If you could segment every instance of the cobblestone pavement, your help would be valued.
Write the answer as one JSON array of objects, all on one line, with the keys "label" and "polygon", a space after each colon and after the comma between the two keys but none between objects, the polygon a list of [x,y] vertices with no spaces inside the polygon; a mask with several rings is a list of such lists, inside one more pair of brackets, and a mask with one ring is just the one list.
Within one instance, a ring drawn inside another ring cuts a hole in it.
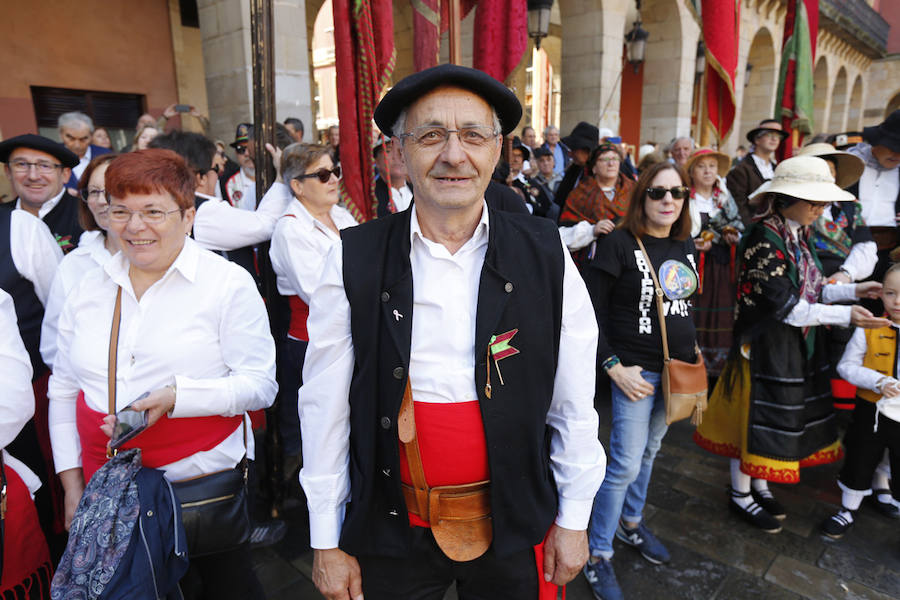
[{"label": "cobblestone pavement", "polygon": [[[643,560],[634,550],[616,541],[615,569],[627,599],[741,600],[745,599],[882,600],[900,597],[900,522],[883,518],[864,502],[854,527],[838,542],[827,541],[818,532],[818,524],[838,506],[840,498],[835,482],[839,465],[830,465],[803,470],[803,481],[795,486],[770,486],[789,512],[782,533],[772,535],[752,529],[732,516],[726,507],[727,461],[697,448],[691,440],[692,426],[686,421],[672,426],[658,454],[645,515],[647,526],[665,542],[673,557],[670,565],[655,566]],[[269,600],[321,599],[311,582],[312,554],[308,545],[308,522],[304,505],[296,500],[285,516],[291,529],[282,543],[254,551],[254,563]],[[593,597],[582,575],[567,586],[568,600],[588,600]],[[600,405],[601,440],[608,441],[609,405]],[[456,600],[456,594],[450,589],[445,600]]]}]

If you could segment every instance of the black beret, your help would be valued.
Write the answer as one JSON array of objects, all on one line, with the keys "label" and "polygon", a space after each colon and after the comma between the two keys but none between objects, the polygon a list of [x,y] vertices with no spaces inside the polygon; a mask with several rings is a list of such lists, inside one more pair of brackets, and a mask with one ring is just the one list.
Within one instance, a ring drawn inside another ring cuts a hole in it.
[{"label": "black beret", "polygon": [[59,160],[66,167],[71,168],[79,165],[79,158],[62,144],[40,135],[30,134],[23,134],[0,142],[0,162],[7,163],[10,155],[16,148],[28,148],[44,152],[53,156]]},{"label": "black beret", "polygon": [[379,128],[385,135],[393,136],[392,128],[401,112],[411,104],[429,91],[440,86],[450,86],[464,88],[480,96],[493,107],[499,117],[502,133],[506,135],[515,129],[522,115],[522,107],[516,95],[500,82],[482,71],[457,65],[447,64],[430,68],[408,76],[397,83],[380,101],[374,112],[374,119]]}]

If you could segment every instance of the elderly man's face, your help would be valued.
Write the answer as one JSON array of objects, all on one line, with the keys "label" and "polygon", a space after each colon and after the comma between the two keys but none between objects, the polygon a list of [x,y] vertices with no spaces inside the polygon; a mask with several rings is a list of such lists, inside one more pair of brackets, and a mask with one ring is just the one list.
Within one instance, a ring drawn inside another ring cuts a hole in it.
[{"label": "elderly man's face", "polygon": [[255,150],[255,142],[251,140],[244,144],[238,146],[235,150],[236,161],[245,172],[252,175],[255,174],[255,164],[254,160]]},{"label": "elderly man's face", "polygon": [[534,129],[528,127],[523,133],[522,138],[522,142],[527,146],[531,148],[536,147],[536,135]]},{"label": "elderly man's face", "polygon": [[895,152],[885,146],[879,145],[872,147],[872,154],[881,165],[883,167],[889,169],[897,168],[900,164],[900,152]]},{"label": "elderly man's face", "polygon": [[547,130],[545,140],[549,145],[554,146],[559,143],[560,135],[559,137],[559,132],[556,128],[552,128]]},{"label": "elderly man's face", "polygon": [[13,190],[19,199],[25,204],[36,209],[60,193],[66,180],[69,178],[70,170],[62,166],[56,157],[47,153],[34,149],[21,147],[14,150],[10,155],[6,168],[6,173],[12,184]]},{"label": "elderly man's face", "polygon": [[[413,138],[403,138],[402,155],[415,192],[417,205],[448,209],[467,208],[481,202],[501,152],[501,137],[497,135],[489,136],[483,144],[463,143],[457,133],[451,133],[445,143],[421,145]],[[470,91],[453,87],[440,87],[424,95],[408,108],[405,130],[411,132],[422,126],[434,126],[454,130],[467,127],[480,127],[493,130],[492,108],[485,100]]]},{"label": "elderly man's face", "polygon": [[60,127],[60,135],[63,142],[66,147],[80,158],[84,156],[87,151],[92,139],[92,132],[86,125],[80,124],[75,125]]},{"label": "elderly man's face", "polygon": [[679,139],[674,144],[671,151],[672,157],[676,164],[683,166],[687,161],[693,149],[691,141],[687,139]]}]

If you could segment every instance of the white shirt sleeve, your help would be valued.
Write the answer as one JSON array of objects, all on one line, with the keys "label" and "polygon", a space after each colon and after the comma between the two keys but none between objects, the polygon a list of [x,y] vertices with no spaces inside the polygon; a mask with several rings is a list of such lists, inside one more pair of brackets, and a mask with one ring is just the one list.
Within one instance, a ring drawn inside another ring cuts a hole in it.
[{"label": "white shirt sleeve", "polygon": [[829,303],[853,301],[857,299],[855,294],[856,284],[828,284],[823,287],[821,294],[822,303],[810,303],[805,300],[801,299],[783,320],[786,324],[797,327],[803,327],[821,325],[833,325],[848,326],[850,323],[852,307],[847,305],[833,305]]},{"label": "white shirt sleeve", "polygon": [[594,234],[593,225],[587,221],[581,221],[573,226],[565,226],[559,227],[560,236],[568,250],[575,251],[585,247],[591,243],[596,237]]},{"label": "white shirt sleeve", "polygon": [[228,416],[240,415],[248,411],[263,409],[272,405],[277,389],[275,378],[275,350],[265,306],[250,275],[244,269],[232,269],[232,279],[223,283],[223,288],[231,292],[222,295],[223,308],[220,317],[220,348],[223,359],[231,372],[225,377],[195,378],[182,375],[175,376],[176,390],[176,404],[171,414],[173,418],[221,415]]},{"label": "white shirt sleeve", "polygon": [[31,383],[32,369],[30,359],[19,334],[14,304],[11,295],[0,289],[0,387],[3,391],[3,400],[0,404],[0,448],[4,448],[15,439],[22,428],[34,413],[34,397]]},{"label": "white shirt sleeve", "polygon": [[563,288],[563,302],[558,361],[551,404],[545,421],[553,429],[550,445],[550,465],[558,491],[559,503],[556,522],[560,527],[582,531],[587,528],[595,495],[603,480],[606,466],[606,455],[598,439],[598,415],[594,407],[595,375],[598,329],[592,303],[584,283],[566,249]]},{"label": "white shirt sleeve", "polygon": [[17,209],[12,211],[10,231],[10,246],[13,263],[20,274],[31,282],[40,301],[46,306],[57,267],[63,256],[61,249],[46,224],[26,211]]},{"label": "white shirt sleeve", "polygon": [[267,192],[254,212],[234,207],[224,201],[208,200],[201,205],[197,212],[193,226],[194,238],[202,248],[218,251],[227,251],[264,242],[270,239],[276,223],[291,198],[288,187],[280,183],[275,183]]},{"label": "white shirt sleeve", "polygon": [[48,386],[49,407],[48,412],[49,430],[54,463],[57,473],[82,466],[80,437],[77,429],[76,402],[80,387],[74,375],[70,362],[70,349],[73,337],[75,315],[70,303],[63,305],[58,322],[56,344],[57,352]]},{"label": "white shirt sleeve", "polygon": [[349,448],[350,423],[349,394],[355,358],[350,325],[350,307],[343,285],[341,244],[335,244],[327,255],[321,279],[310,303],[310,312],[307,324],[310,335],[303,370],[303,384],[299,392],[298,406],[301,426],[304,464],[300,472],[300,481],[307,497],[310,520],[310,544],[313,549],[337,548],[344,517],[345,506],[350,497]]},{"label": "white shirt sleeve", "polygon": [[877,371],[863,366],[863,360],[867,350],[865,330],[857,327],[846,346],[842,357],[837,366],[837,371],[840,377],[858,388],[876,391],[878,382],[886,376]]},{"label": "white shirt sleeve", "polygon": [[40,339],[40,353],[45,363],[52,370],[57,351],[56,341],[58,330],[58,321],[65,298],[64,286],[60,276],[56,276],[53,281],[48,297],[42,323]]},{"label": "white shirt sleeve", "polygon": [[272,239],[269,252],[274,272],[286,279],[293,293],[299,296],[302,301],[308,304],[319,281],[324,264],[325,255],[321,248],[322,244],[317,245],[311,236],[319,236],[324,240],[325,234],[315,229],[307,230],[290,223],[292,217],[286,217],[284,225],[278,225]]},{"label": "white shirt sleeve", "polygon": [[860,281],[865,279],[871,275],[877,262],[877,247],[874,241],[853,244],[851,250],[841,267],[850,274],[853,281]]}]

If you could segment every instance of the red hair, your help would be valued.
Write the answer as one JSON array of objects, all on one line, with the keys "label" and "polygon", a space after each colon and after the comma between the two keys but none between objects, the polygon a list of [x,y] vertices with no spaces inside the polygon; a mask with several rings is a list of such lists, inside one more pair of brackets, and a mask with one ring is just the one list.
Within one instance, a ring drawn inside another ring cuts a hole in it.
[{"label": "red hair", "polygon": [[179,208],[183,211],[194,206],[196,183],[194,173],[180,156],[171,150],[159,149],[146,149],[121,155],[111,162],[105,174],[106,193],[113,198],[123,199],[131,194],[169,193]]}]

